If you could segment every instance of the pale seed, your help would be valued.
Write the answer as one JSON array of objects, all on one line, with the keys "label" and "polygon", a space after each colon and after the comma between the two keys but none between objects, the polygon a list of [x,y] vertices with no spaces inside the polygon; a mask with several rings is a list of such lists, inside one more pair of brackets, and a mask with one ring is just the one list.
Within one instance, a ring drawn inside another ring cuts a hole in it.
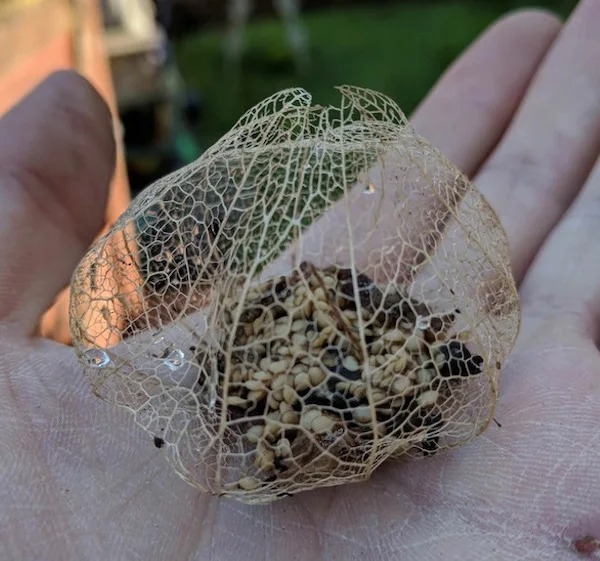
[{"label": "pale seed", "polygon": [[285,374],[280,374],[272,381],[271,386],[272,391],[277,391],[282,389],[287,383],[287,375]]},{"label": "pale seed", "polygon": [[305,335],[300,333],[295,333],[292,335],[292,339],[291,339],[294,346],[302,348],[306,346],[308,342],[308,341],[307,337],[308,333],[315,333],[313,332],[309,332]]},{"label": "pale seed", "polygon": [[238,396],[228,396],[227,399],[227,404],[233,406],[239,406],[245,404],[247,404],[247,400]]},{"label": "pale seed", "polygon": [[296,393],[291,387],[286,385],[283,389],[283,397],[285,401],[291,405],[292,404],[296,401],[297,397]]},{"label": "pale seed", "polygon": [[394,371],[397,373],[403,372],[407,365],[408,359],[406,355],[403,355],[395,361],[393,367]]},{"label": "pale seed", "polygon": [[256,380],[261,381],[259,382],[264,382],[268,381],[272,379],[272,375],[269,373],[265,372],[261,370],[262,371],[257,371],[253,373],[252,377]]},{"label": "pale seed", "polygon": [[422,342],[420,338],[415,335],[411,335],[406,339],[405,346],[406,350],[410,352],[416,352],[420,350]]},{"label": "pale seed", "polygon": [[433,377],[433,374],[430,370],[426,369],[420,369],[417,373],[417,380],[419,384],[426,384],[430,383]]},{"label": "pale seed", "polygon": [[238,483],[241,488],[247,491],[251,491],[256,489],[259,485],[259,481],[256,478],[252,477],[245,477],[241,479],[240,479]]},{"label": "pale seed", "polygon": [[281,419],[282,423],[286,424],[295,425],[297,424],[300,418],[300,415],[295,411],[291,410],[282,414],[282,418]]},{"label": "pale seed", "polygon": [[395,342],[401,342],[405,340],[406,336],[404,332],[397,329],[393,329],[395,330],[387,331],[382,337],[384,341]]},{"label": "pale seed", "polygon": [[296,389],[300,391],[306,389],[310,387],[310,382],[311,382],[309,374],[306,372],[299,372],[294,378],[294,385]]},{"label": "pale seed", "polygon": [[353,412],[353,416],[356,421],[365,424],[371,422],[372,418],[371,409],[366,406],[362,406],[354,409]]},{"label": "pale seed", "polygon": [[267,369],[274,374],[280,374],[284,372],[289,368],[289,364],[288,360],[280,360],[272,362],[268,365]]},{"label": "pale seed", "polygon": [[311,367],[308,371],[308,376],[309,374],[310,381],[313,386],[317,386],[322,383],[326,379],[326,375],[321,368],[317,367]]},{"label": "pale seed", "polygon": [[247,440],[253,443],[258,442],[263,433],[264,427],[263,425],[253,425],[246,431],[245,436]]},{"label": "pale seed", "polygon": [[259,390],[251,391],[248,393],[248,399],[252,401],[259,401],[264,398],[268,390],[264,389],[263,390]]},{"label": "pale seed", "polygon": [[437,391],[433,390],[429,390],[424,392],[417,397],[417,401],[418,405],[423,406],[430,406],[436,403],[438,399],[439,395]]},{"label": "pale seed", "polygon": [[360,368],[358,362],[354,356],[350,355],[346,356],[343,360],[343,364],[346,369],[352,371],[356,371]]},{"label": "pale seed", "polygon": [[392,384],[392,389],[395,394],[400,394],[407,390],[411,385],[409,378],[405,376],[397,376],[394,380]]},{"label": "pale seed", "polygon": [[310,409],[310,410],[302,412],[301,418],[300,422],[302,427],[306,429],[310,429],[314,420],[322,414],[316,409]]},{"label": "pale seed", "polygon": [[293,332],[298,332],[305,331],[308,324],[306,320],[297,320],[292,323],[291,330]]},{"label": "pale seed", "polygon": [[311,423],[311,428],[315,433],[320,434],[331,432],[334,426],[333,420],[327,416],[319,414]]},{"label": "pale seed", "polygon": [[259,381],[255,380],[249,380],[245,382],[244,381],[244,386],[248,389],[253,391],[262,390],[266,389],[263,383]]}]

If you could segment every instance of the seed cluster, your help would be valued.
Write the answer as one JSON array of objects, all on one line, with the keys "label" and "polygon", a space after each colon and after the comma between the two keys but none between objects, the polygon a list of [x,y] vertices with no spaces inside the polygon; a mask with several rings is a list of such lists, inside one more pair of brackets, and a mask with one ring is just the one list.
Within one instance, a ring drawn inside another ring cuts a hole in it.
[{"label": "seed cluster", "polygon": [[343,463],[362,463],[372,446],[394,446],[396,455],[414,449],[429,454],[436,452],[452,387],[465,377],[480,374],[483,359],[468,350],[457,334],[451,335],[457,312],[436,316],[425,305],[402,295],[397,286],[380,287],[365,275],[348,268],[330,267],[322,270],[305,261],[293,274],[276,278],[250,289],[248,293],[232,295],[223,302],[220,351],[216,356],[200,350],[198,358],[203,370],[198,392],[204,391],[209,380],[218,381],[218,408],[226,410],[227,429],[243,439],[245,455],[251,458],[240,478],[231,485],[232,490],[254,491],[266,486],[285,491],[300,477],[309,478],[319,472],[336,469]]}]

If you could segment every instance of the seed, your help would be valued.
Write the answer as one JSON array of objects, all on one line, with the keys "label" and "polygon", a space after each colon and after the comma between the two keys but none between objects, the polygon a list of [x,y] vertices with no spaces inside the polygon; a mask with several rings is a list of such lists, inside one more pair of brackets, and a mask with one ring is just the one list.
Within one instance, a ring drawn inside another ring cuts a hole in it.
[{"label": "seed", "polygon": [[[281,402],[283,399],[283,389],[279,389],[277,390],[272,392],[271,396],[272,394],[273,399],[277,401],[277,403]],[[278,408],[278,404],[276,408],[277,410]]]},{"label": "seed", "polygon": [[318,434],[328,433],[331,432],[334,426],[334,421],[326,415],[319,414],[311,423],[311,427],[314,432]]},{"label": "seed", "polygon": [[282,415],[286,412],[292,410],[292,409],[291,405],[284,401],[279,404],[279,411]]},{"label": "seed", "polygon": [[397,376],[394,380],[392,384],[392,389],[395,394],[400,394],[407,390],[411,386],[411,382],[407,376]]},{"label": "seed", "polygon": [[249,380],[245,382],[244,381],[244,386],[248,389],[253,391],[266,389],[263,383],[259,381],[255,380]]},{"label": "seed", "polygon": [[386,399],[386,393],[380,390],[374,390],[372,393],[372,397],[373,403],[378,403]]},{"label": "seed", "polygon": [[263,434],[264,438],[269,438],[275,435],[279,432],[280,428],[279,424],[272,422],[267,421],[267,422],[264,427]]},{"label": "seed", "polygon": [[314,295],[317,300],[321,300],[325,301],[326,300],[326,296],[324,291],[322,287],[319,286],[319,287],[314,290]]},{"label": "seed", "polygon": [[343,366],[347,369],[351,371],[355,371],[359,369],[359,365],[358,362],[354,356],[351,355],[347,356],[343,359]]},{"label": "seed", "polygon": [[[295,347],[303,348],[307,346],[308,340],[306,335],[302,333],[294,333],[291,338],[292,342]],[[315,333],[313,332],[308,332],[311,333]]]},{"label": "seed", "polygon": [[372,376],[371,380],[373,385],[375,386],[379,386],[383,383],[384,372],[380,369],[377,370],[375,370]]},{"label": "seed", "polygon": [[416,352],[420,350],[421,346],[421,339],[415,335],[411,335],[406,339],[405,346],[406,350],[410,352]]},{"label": "seed", "polygon": [[336,364],[338,357],[337,353],[330,352],[326,352],[322,359],[323,364],[329,368],[333,368]]},{"label": "seed", "polygon": [[274,378],[271,384],[271,388],[274,392],[281,389],[286,385],[287,381],[287,375],[285,374],[280,374]]},{"label": "seed", "polygon": [[322,347],[324,343],[326,343],[328,339],[333,332],[334,328],[330,324],[328,326],[322,329],[322,330],[312,343],[312,346],[318,348]]},{"label": "seed", "polygon": [[310,381],[313,386],[317,386],[325,380],[326,376],[325,372],[321,368],[317,367],[310,367],[308,371],[308,376],[309,374]]},{"label": "seed", "polygon": [[404,353],[403,355],[395,361],[393,366],[393,370],[397,373],[403,372],[407,365],[408,359],[408,358]]},{"label": "seed", "polygon": [[283,397],[285,401],[286,402],[291,405],[292,404],[297,400],[297,395],[295,391],[288,385],[286,385],[283,389]]},{"label": "seed", "polygon": [[370,408],[366,406],[362,406],[354,409],[353,412],[353,417],[357,422],[365,424],[371,422],[372,418],[372,414]]},{"label": "seed", "polygon": [[295,411],[291,410],[282,414],[281,422],[285,424],[296,425],[300,419],[300,414]]},{"label": "seed", "polygon": [[376,425],[376,432],[378,437],[382,437],[386,435],[387,433],[387,428],[384,423],[380,423]]},{"label": "seed", "polygon": [[245,436],[247,440],[253,443],[258,442],[263,433],[264,427],[263,425],[253,425],[246,431]]},{"label": "seed", "polygon": [[[385,344],[381,339],[379,339],[373,343],[371,347],[371,353],[376,355],[377,354],[382,352],[384,348]],[[372,357],[370,358],[374,358],[376,357]]]},{"label": "seed", "polygon": [[423,407],[432,405],[436,403],[438,399],[439,395],[437,391],[433,390],[429,390],[424,392],[417,397],[417,401],[418,405]]},{"label": "seed", "polygon": [[331,317],[327,314],[322,311],[317,311],[314,315],[314,320],[317,324],[318,327],[323,328],[330,326],[331,322]]},{"label": "seed", "polygon": [[274,332],[275,337],[285,337],[289,333],[289,329],[287,324],[276,325]]},{"label": "seed", "polygon": [[397,329],[393,329],[395,330],[387,331],[382,337],[384,341],[395,342],[402,342],[406,339],[406,335],[404,332]]},{"label": "seed", "polygon": [[440,352],[435,355],[435,362],[436,364],[441,366],[442,365],[446,362],[446,358],[444,354]]},{"label": "seed", "polygon": [[311,382],[310,377],[308,373],[304,371],[297,374],[294,378],[294,385],[297,390],[301,391],[310,387]]},{"label": "seed", "polygon": [[248,400],[257,402],[264,398],[268,390],[264,389],[263,390],[259,390],[251,391],[248,393]]},{"label": "seed", "polygon": [[238,485],[243,489],[247,491],[251,491],[256,489],[259,485],[259,481],[256,478],[252,477],[244,477],[238,481]]},{"label": "seed", "polygon": [[275,446],[275,452],[276,456],[291,456],[291,451],[292,453],[290,442],[287,438],[283,438],[279,440]]},{"label": "seed", "polygon": [[316,409],[310,409],[302,412],[301,421],[300,420],[301,426],[305,429],[310,429],[314,420],[322,414]]},{"label": "seed", "polygon": [[238,396],[228,396],[227,399],[227,404],[233,406],[239,406],[245,404],[247,404],[247,400]]},{"label": "seed", "polygon": [[262,371],[257,371],[252,374],[252,377],[256,380],[263,382],[269,381],[272,379],[272,375],[269,373],[265,372],[261,370]]},{"label": "seed", "polygon": [[357,320],[358,319],[358,315],[356,311],[352,310],[346,310],[342,313],[345,317],[353,322]]},{"label": "seed", "polygon": [[267,370],[271,363],[271,361],[270,359],[265,357],[266,358],[261,359],[259,365],[261,370],[265,371],[266,370]]},{"label": "seed", "polygon": [[293,322],[291,327],[291,331],[294,332],[300,332],[305,331],[308,324],[307,320],[301,319],[300,319]]},{"label": "seed", "polygon": [[274,464],[275,454],[271,450],[267,450],[262,454],[257,456],[255,463],[261,470],[265,471],[269,471],[274,468]]},{"label": "seed", "polygon": [[351,384],[350,390],[355,397],[359,399],[361,399],[365,397],[367,393],[367,388],[363,383],[357,382],[355,382]]},{"label": "seed", "polygon": [[285,355],[289,355],[293,354],[290,352],[290,347],[286,346],[281,346],[278,350],[278,354]]},{"label": "seed", "polygon": [[347,392],[350,388],[350,383],[348,382],[338,382],[335,387],[337,392],[343,393]]},{"label": "seed", "polygon": [[279,406],[279,402],[275,398],[272,394],[268,394],[267,397],[267,404],[269,408],[273,410],[277,410]]},{"label": "seed", "polygon": [[433,377],[433,373],[431,370],[425,369],[420,369],[417,373],[417,380],[419,384],[426,384],[430,383]]},{"label": "seed", "polygon": [[303,311],[304,317],[308,318],[311,317],[312,313],[314,309],[314,304],[312,300],[310,299],[306,299],[306,300],[303,307]]}]

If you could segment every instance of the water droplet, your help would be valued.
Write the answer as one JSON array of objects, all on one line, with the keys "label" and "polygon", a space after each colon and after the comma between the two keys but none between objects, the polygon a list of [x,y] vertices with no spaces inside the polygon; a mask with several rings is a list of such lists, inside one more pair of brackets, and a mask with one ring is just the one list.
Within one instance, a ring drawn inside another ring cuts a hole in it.
[{"label": "water droplet", "polygon": [[168,354],[164,360],[164,365],[168,367],[170,370],[175,371],[183,366],[185,357],[184,352],[180,349],[175,348],[171,350]]},{"label": "water droplet", "polygon": [[364,193],[367,194],[373,194],[376,192],[376,188],[375,184],[371,183],[369,183],[365,188]]},{"label": "water droplet", "polygon": [[430,318],[428,317],[422,316],[418,316],[416,322],[416,327],[421,330],[425,330],[429,328],[430,326]]},{"label": "water droplet", "polygon": [[312,169],[312,165],[308,163],[306,165],[305,163],[304,170],[306,171],[310,171]]},{"label": "water droplet", "polygon": [[110,362],[110,358],[108,354],[104,351],[100,349],[88,349],[84,354],[84,359],[88,365],[92,367],[99,368],[106,366]]}]

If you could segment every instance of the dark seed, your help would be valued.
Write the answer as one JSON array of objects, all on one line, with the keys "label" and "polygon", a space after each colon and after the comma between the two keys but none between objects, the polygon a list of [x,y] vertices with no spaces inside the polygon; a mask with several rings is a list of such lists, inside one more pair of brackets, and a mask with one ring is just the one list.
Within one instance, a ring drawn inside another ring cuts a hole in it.
[{"label": "dark seed", "polygon": [[155,436],[153,440],[154,442],[155,447],[160,449],[164,444],[164,440],[162,438],[158,437]]},{"label": "dark seed", "polygon": [[442,376],[467,376],[481,373],[481,366],[483,362],[483,358],[477,355],[472,355],[465,345],[457,341],[452,341],[439,349],[444,355],[446,360],[440,372]]}]

